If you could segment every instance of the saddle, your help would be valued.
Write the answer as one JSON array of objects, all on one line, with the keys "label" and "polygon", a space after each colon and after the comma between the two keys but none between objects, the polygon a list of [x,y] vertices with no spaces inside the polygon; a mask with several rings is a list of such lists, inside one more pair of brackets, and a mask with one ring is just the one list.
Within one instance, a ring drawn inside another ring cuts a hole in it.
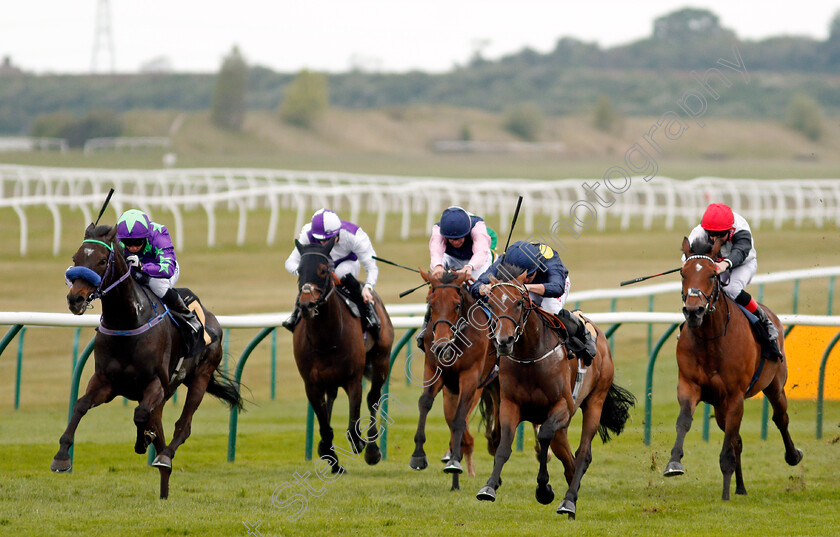
[{"label": "saddle", "polygon": [[761,358],[765,360],[780,361],[784,358],[774,350],[770,344],[769,335],[765,327],[758,317],[739,304],[735,303],[744,314],[749,322],[754,336],[761,349]]}]

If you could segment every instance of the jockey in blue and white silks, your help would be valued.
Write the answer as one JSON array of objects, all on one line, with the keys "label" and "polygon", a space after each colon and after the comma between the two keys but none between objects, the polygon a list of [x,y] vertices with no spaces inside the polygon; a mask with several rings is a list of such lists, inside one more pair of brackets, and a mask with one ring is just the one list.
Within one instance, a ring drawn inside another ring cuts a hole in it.
[{"label": "jockey in blue and white silks", "polygon": [[[327,209],[321,209],[315,212],[310,223],[304,225],[297,240],[304,245],[319,242],[324,243],[334,237],[338,237],[330,253],[336,276],[341,279],[344,285],[358,285],[357,279],[363,266],[366,272],[366,279],[361,291],[364,303],[360,305],[364,328],[378,329],[379,321],[374,309],[374,300],[373,289],[378,279],[378,268],[373,257],[376,253],[366,232],[360,227],[350,222],[341,220],[335,212]],[[300,253],[295,247],[285,262],[285,269],[293,275],[297,275],[300,262]],[[299,316],[297,305],[289,319],[283,323],[284,327],[293,331]]]}]

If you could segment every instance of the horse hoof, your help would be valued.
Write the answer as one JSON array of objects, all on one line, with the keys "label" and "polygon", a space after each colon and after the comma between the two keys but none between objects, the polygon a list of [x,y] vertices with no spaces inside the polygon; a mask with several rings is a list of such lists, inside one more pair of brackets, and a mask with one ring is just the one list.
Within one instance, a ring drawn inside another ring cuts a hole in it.
[{"label": "horse hoof", "polygon": [[170,457],[163,454],[157,455],[152,464],[152,466],[157,468],[172,469],[172,461]]},{"label": "horse hoof", "polygon": [[665,477],[670,477],[682,475],[686,472],[685,471],[683,465],[679,462],[675,461],[672,461],[667,464],[664,474]]},{"label": "horse hoof", "polygon": [[443,463],[447,463],[450,461],[451,457],[451,453],[448,449],[447,451],[441,458],[441,462]]},{"label": "horse hoof", "polygon": [[58,473],[69,472],[71,469],[71,463],[70,459],[62,460],[54,458],[49,468],[54,472]]},{"label": "horse hoof", "polygon": [[409,466],[413,469],[418,471],[426,469],[428,466],[427,457],[424,455],[420,456],[411,456]]},{"label": "horse hoof", "polygon": [[557,514],[562,515],[568,515],[569,519],[575,519],[576,508],[575,503],[565,498],[560,504],[557,509]]},{"label": "horse hoof", "polygon": [[382,460],[382,456],[381,452],[375,444],[371,444],[373,448],[368,447],[365,451],[365,462],[369,465],[375,465]]},{"label": "horse hoof", "polygon": [[346,473],[346,469],[340,465],[336,464],[332,466],[332,473],[335,474],[344,474]]},{"label": "horse hoof", "polygon": [[791,457],[786,456],[785,461],[791,466],[796,466],[802,459],[804,455],[803,450],[796,448],[794,453],[794,457],[790,458]]},{"label": "horse hoof", "polygon": [[476,498],[481,501],[487,501],[494,502],[496,498],[496,492],[491,486],[485,486],[477,493]]},{"label": "horse hoof", "polygon": [[448,464],[445,466],[444,471],[445,473],[454,474],[459,474],[463,473],[462,467],[459,461],[450,460]]},{"label": "horse hoof", "polygon": [[555,497],[553,490],[549,483],[543,488],[538,486],[536,489],[536,499],[540,504],[545,505],[552,503]]}]

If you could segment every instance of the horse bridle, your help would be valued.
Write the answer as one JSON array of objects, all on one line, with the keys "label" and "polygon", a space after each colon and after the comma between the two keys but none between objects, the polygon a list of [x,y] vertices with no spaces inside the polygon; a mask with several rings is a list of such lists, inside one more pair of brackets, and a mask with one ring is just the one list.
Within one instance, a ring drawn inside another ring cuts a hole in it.
[{"label": "horse bridle", "polygon": [[[326,292],[318,286],[308,282],[303,284],[299,288],[299,292],[296,299],[296,303],[299,303],[299,301],[301,294],[306,293],[314,294],[313,291],[317,291],[319,295],[312,303],[313,314],[317,315],[319,307],[324,305],[330,297],[336,291],[336,286],[334,282]],[[331,257],[321,252],[303,252],[300,257],[308,255],[317,255],[326,259],[328,263],[332,263]],[[332,280],[328,275],[327,280],[328,282]]]},{"label": "horse bridle", "polygon": [[[109,244],[99,240],[93,239],[85,239],[82,243],[92,243],[101,245],[107,248],[109,252],[108,258],[106,262],[106,269],[95,289],[93,293],[85,300],[85,309],[89,309],[93,301],[105,295],[123,281],[128,278],[130,274],[130,270],[126,271],[122,276],[103,290],[102,286],[105,282],[112,274],[114,270],[115,260],[115,256],[113,243]],[[81,267],[86,269],[97,274],[93,270],[86,267]]]},{"label": "horse bridle", "polygon": [[[697,288],[689,288],[686,294],[681,295],[684,309],[687,298],[696,296],[702,297],[707,301],[704,305],[703,318],[715,311],[717,303],[721,295],[721,289],[722,285],[720,279],[720,275],[715,271],[715,279],[714,288],[711,297],[707,295]],[[727,331],[730,318],[730,310],[727,302],[727,318],[722,333],[710,338],[705,338],[698,336],[701,339],[711,340],[725,335]],[[715,260],[709,256],[697,254],[687,257],[685,261],[686,263],[690,260],[695,259],[704,259],[716,264]]]},{"label": "horse bridle", "polygon": [[529,307],[530,300],[527,289],[523,286],[519,284],[511,282],[498,282],[490,286],[490,292],[497,287],[513,287],[521,294],[521,299],[517,301],[522,308],[519,321],[506,314],[496,315],[497,320],[505,319],[510,320],[514,325],[514,344],[518,341],[524,330],[523,328],[527,321],[531,313],[537,306]]},{"label": "horse bridle", "polygon": [[442,288],[454,288],[458,290],[460,299],[458,319],[456,319],[456,324],[446,319],[439,319],[434,322],[431,329],[433,334],[437,325],[441,323],[446,324],[451,328],[454,334],[457,334],[458,330],[458,325],[457,320],[461,318],[464,311],[464,293],[461,285],[451,284],[441,284],[430,287],[429,297],[436,290]]}]

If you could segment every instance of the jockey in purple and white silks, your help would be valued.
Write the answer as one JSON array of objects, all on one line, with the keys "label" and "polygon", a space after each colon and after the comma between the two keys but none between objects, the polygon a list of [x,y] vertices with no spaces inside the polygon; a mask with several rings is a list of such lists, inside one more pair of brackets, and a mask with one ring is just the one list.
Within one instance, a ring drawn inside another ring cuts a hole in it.
[{"label": "jockey in purple and white silks", "polygon": [[[180,276],[180,268],[167,227],[152,221],[143,211],[132,209],[123,213],[117,221],[117,238],[121,243],[126,260],[130,267],[131,273],[135,280],[146,286],[169,307],[171,311],[183,319],[191,332],[191,337],[198,339],[203,337],[203,328],[195,313],[187,308],[179,294],[173,289]],[[194,345],[189,349],[197,349]]]},{"label": "jockey in purple and white silks", "polygon": [[[342,285],[355,287],[360,285],[357,278],[363,265],[366,272],[366,279],[360,294],[365,302],[358,304],[362,313],[363,330],[371,332],[376,335],[380,326],[379,318],[375,311],[373,289],[378,279],[378,268],[373,258],[376,254],[369,237],[363,229],[350,222],[341,220],[335,212],[327,209],[320,209],[314,213],[311,222],[303,226],[298,239],[301,244],[324,243],[334,237],[338,237],[330,253],[336,276],[342,281]],[[285,262],[285,269],[293,275],[297,275],[300,262],[300,252],[294,248]],[[297,303],[291,315],[282,325],[293,332],[299,319],[299,309]]]}]

